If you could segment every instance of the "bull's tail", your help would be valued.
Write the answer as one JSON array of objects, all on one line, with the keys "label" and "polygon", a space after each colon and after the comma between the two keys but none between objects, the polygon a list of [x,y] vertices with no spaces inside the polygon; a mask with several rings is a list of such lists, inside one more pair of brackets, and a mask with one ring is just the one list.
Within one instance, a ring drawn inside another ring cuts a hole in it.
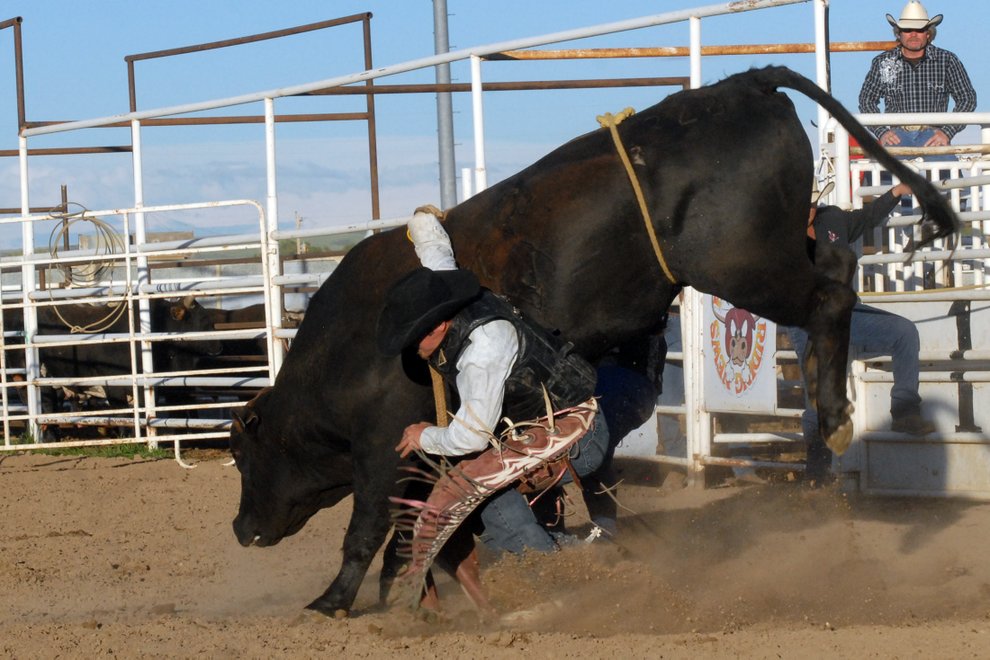
[{"label": "bull's tail", "polygon": [[876,141],[875,136],[863,127],[842,104],[812,81],[785,67],[768,67],[748,72],[769,92],[781,87],[792,89],[805,95],[820,105],[839,121],[846,130],[857,140],[864,150],[911,188],[924,212],[922,223],[923,240],[918,243],[919,247],[958,230],[957,217],[943,195],[922,176],[893,156]]}]

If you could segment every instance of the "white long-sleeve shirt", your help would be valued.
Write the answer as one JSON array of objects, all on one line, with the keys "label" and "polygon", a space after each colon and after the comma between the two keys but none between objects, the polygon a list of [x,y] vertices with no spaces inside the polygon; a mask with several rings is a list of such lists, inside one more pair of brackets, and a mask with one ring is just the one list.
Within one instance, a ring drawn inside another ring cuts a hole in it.
[{"label": "white long-sleeve shirt", "polygon": [[[468,343],[457,360],[456,388],[460,399],[460,405],[448,427],[431,426],[425,429],[421,437],[421,448],[428,453],[449,456],[457,456],[487,449],[491,432],[499,420],[503,402],[505,383],[518,355],[519,345],[517,333],[509,321],[496,320],[478,327],[469,334]],[[423,266],[435,270],[451,270],[456,268],[452,248],[446,232],[434,216],[428,213],[417,213],[409,224],[409,229],[416,253]]]},{"label": "white long-sleeve shirt", "polygon": [[428,453],[450,456],[458,456],[482,450],[488,447],[491,432],[499,421],[503,403],[505,384],[518,355],[519,343],[516,331],[508,320],[495,320],[478,327],[469,334],[469,342],[457,360],[456,388],[460,398],[460,405],[448,427],[431,426],[425,429],[421,437],[421,448]]}]

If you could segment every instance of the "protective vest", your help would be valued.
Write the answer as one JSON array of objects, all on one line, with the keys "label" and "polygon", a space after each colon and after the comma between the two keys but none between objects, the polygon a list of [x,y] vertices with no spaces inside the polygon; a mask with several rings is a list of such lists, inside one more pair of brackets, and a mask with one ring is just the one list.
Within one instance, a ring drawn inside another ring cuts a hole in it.
[{"label": "protective vest", "polygon": [[584,402],[593,395],[596,382],[596,371],[589,363],[572,351],[573,346],[522,316],[509,302],[485,289],[481,296],[458,313],[452,320],[451,326],[444,340],[430,358],[430,363],[452,387],[456,387],[457,362],[461,353],[470,343],[469,335],[476,327],[500,319],[511,322],[519,339],[519,352],[505,385],[502,414],[515,422],[530,420],[546,414],[543,387],[547,390],[554,410],[561,410]]}]

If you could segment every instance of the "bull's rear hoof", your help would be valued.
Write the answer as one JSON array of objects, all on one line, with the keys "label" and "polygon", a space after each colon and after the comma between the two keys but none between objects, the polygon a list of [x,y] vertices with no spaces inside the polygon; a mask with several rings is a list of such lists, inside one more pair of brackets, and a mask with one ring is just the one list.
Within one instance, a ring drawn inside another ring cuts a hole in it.
[{"label": "bull's rear hoof", "polygon": [[314,611],[333,619],[342,619],[349,617],[349,612],[346,608],[342,608],[326,602],[321,599],[317,599],[306,606],[306,609]]},{"label": "bull's rear hoof", "polygon": [[842,455],[850,446],[853,434],[853,426],[851,420],[847,420],[836,429],[826,440],[826,445],[837,455]]}]

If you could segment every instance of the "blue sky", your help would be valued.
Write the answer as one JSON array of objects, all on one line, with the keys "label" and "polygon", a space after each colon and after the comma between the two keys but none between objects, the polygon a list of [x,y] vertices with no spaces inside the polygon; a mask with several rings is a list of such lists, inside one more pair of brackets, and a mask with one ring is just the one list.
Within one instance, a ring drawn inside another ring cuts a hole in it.
[{"label": "blue sky", "polygon": [[[433,9],[431,0],[289,0],[215,0],[152,2],[145,0],[8,0],[1,3],[0,20],[22,16],[27,116],[31,120],[86,119],[128,111],[125,55],[247,35],[370,11],[374,65],[387,65],[433,55]],[[364,69],[358,24],[261,44],[137,63],[138,105],[142,109],[206,100],[339,76]],[[279,220],[287,227],[298,213],[306,227],[358,222],[370,218],[365,124],[353,123],[278,125]],[[263,127],[251,125],[231,127],[145,128],[145,203],[160,204],[235,198],[265,199]],[[485,95],[485,112],[489,183],[505,178],[572,137],[596,128],[595,115],[631,106],[640,110],[664,98],[670,88],[501,92]],[[448,0],[450,47],[456,49],[710,4],[699,0],[627,0],[609,3],[586,0]],[[439,203],[434,95],[382,95],[376,101],[383,218],[405,215],[422,203]],[[90,208],[127,207],[133,203],[128,155],[31,158],[32,205],[56,204],[59,184],[68,184],[70,198]],[[636,60],[485,63],[485,81],[688,75],[687,58]],[[704,44],[807,42],[813,40],[813,4],[803,4],[701,21]],[[990,22],[990,3],[971,0],[934,0],[925,4],[930,13],[946,15],[935,43],[959,54],[981,96],[980,111],[990,96],[990,72],[980,36]],[[831,0],[832,41],[889,40],[892,34],[883,14],[900,15],[902,0]],[[0,32],[0,149],[17,148],[12,29]],[[813,77],[812,55],[705,57],[701,76],[709,83],[752,66],[782,63]],[[581,46],[687,46],[688,26],[680,23],[581,42]],[[833,54],[833,92],[852,109],[872,54]],[[473,157],[470,98],[463,94],[454,97],[457,168],[470,167]],[[92,129],[76,135],[38,138],[30,146],[128,144],[128,132],[118,129]],[[344,112],[361,110],[359,98],[279,100],[276,112]],[[157,220],[162,228],[231,226],[251,221],[243,213],[209,216],[172,214]],[[16,159],[0,159],[0,207],[19,205]],[[433,82],[432,70],[385,79],[382,83]],[[809,131],[816,112],[812,104],[798,100],[798,109]],[[453,65],[454,82],[470,81],[467,64]],[[235,108],[234,114],[261,113],[260,104]]]}]

